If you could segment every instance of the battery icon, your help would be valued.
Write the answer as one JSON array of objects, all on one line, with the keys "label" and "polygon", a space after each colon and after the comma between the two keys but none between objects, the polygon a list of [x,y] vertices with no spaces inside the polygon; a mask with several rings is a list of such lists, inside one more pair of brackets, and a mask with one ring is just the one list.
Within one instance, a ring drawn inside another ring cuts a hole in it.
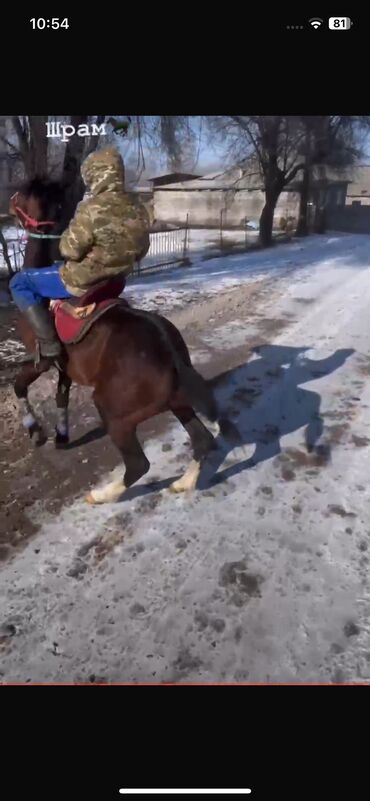
[{"label": "battery icon", "polygon": [[349,17],[330,17],[329,20],[329,29],[334,30],[346,30],[350,29],[353,23]]}]

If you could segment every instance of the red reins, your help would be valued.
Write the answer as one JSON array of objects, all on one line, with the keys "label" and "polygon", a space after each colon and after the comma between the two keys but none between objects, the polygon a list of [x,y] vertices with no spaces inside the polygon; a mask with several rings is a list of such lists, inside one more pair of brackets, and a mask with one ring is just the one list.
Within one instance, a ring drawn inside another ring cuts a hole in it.
[{"label": "red reins", "polygon": [[[13,206],[14,210],[17,212],[17,216],[22,218],[24,218],[20,220],[26,230],[27,230],[26,226],[32,229],[37,229],[42,226],[51,225],[55,225],[55,221],[38,221],[31,217],[20,207],[14,203]],[[16,193],[11,197],[11,201],[19,195]]]}]

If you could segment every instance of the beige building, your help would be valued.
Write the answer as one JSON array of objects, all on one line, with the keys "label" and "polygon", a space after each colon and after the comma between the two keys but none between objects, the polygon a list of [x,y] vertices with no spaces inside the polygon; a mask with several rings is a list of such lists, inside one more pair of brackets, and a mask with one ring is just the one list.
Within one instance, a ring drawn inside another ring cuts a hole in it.
[{"label": "beige building", "polygon": [[353,206],[361,206],[370,205],[370,165],[356,167],[353,171],[352,179],[347,188],[345,204]]},{"label": "beige building", "polygon": [[[241,168],[237,167],[226,171],[215,173],[193,180],[154,187],[154,213],[157,220],[184,225],[187,221],[190,226],[209,227],[218,227],[222,221],[223,227],[244,227],[246,220],[253,221],[258,220],[264,204],[264,195],[258,173],[247,173]],[[290,216],[296,213],[298,194],[294,192],[282,192],[276,212],[278,218]]]},{"label": "beige building", "polygon": [[[183,225],[187,222],[190,227],[218,227],[222,224],[223,228],[244,227],[247,220],[258,222],[265,200],[263,186],[259,173],[251,168],[234,167],[223,172],[214,173],[195,179],[154,186],[154,215],[156,219],[165,222]],[[311,207],[355,205],[370,203],[370,166],[338,170],[325,166],[315,167],[311,189]],[[275,214],[275,227],[280,227],[283,218],[294,225],[298,218],[300,179],[299,173],[298,178],[280,195]]]}]

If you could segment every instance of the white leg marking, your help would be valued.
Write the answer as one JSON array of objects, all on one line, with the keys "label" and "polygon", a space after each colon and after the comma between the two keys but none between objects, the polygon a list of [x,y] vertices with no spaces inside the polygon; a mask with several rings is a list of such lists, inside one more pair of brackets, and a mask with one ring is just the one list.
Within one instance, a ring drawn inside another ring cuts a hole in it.
[{"label": "white leg marking", "polygon": [[193,460],[190,464],[188,468],[182,477],[173,483],[170,487],[170,491],[178,493],[186,491],[194,490],[199,476],[200,470],[200,462]]},{"label": "white leg marking", "polygon": [[24,428],[28,429],[32,427],[36,422],[36,420],[32,414],[28,412],[22,419],[22,424]]},{"label": "white leg marking", "polygon": [[208,427],[215,438],[217,438],[220,434],[220,427],[218,423],[216,422],[211,424],[211,427],[208,423]]},{"label": "white leg marking", "polygon": [[35,416],[31,405],[27,397],[18,399],[18,404],[20,411],[22,415],[22,423],[23,427],[27,429],[31,428],[34,424],[38,422]]},{"label": "white leg marking", "polygon": [[68,421],[68,408],[57,408],[57,423],[56,427],[59,434],[63,436],[67,436],[69,428]]},{"label": "white leg marking", "polygon": [[118,501],[126,489],[124,482],[122,480],[118,480],[109,483],[101,488],[92,490],[86,498],[86,501],[91,504],[100,504]]}]

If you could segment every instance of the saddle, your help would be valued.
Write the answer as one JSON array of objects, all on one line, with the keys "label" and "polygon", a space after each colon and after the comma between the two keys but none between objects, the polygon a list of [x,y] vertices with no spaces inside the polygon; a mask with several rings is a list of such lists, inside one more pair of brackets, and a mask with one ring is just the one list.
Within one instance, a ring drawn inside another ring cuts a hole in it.
[{"label": "saddle", "polygon": [[51,300],[49,306],[54,315],[56,331],[63,344],[68,345],[76,344],[82,340],[97,320],[109,310],[116,306],[128,306],[127,301],[118,297],[124,289],[126,281],[124,277],[119,277],[100,282],[92,287],[81,297],[73,297],[67,300]]}]

